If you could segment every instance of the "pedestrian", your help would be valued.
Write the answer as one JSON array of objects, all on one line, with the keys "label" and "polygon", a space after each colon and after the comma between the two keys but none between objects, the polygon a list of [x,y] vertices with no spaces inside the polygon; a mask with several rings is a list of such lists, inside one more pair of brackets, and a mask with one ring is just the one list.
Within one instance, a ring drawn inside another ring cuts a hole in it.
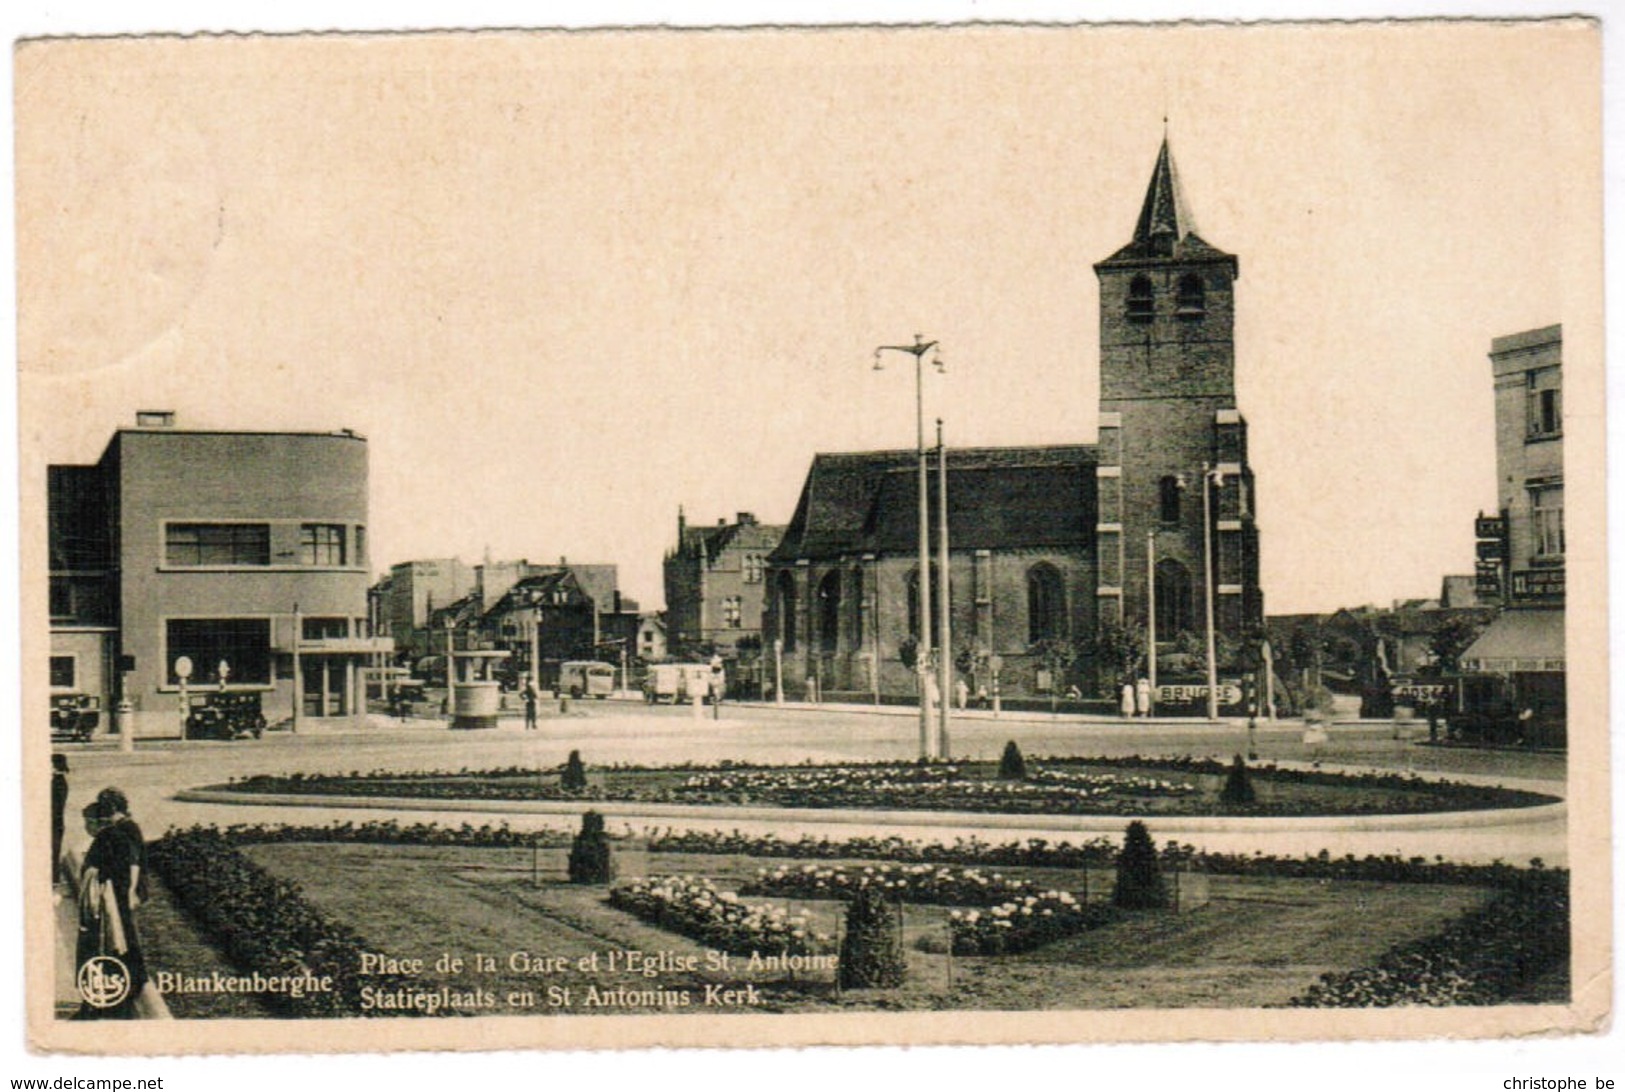
[{"label": "pedestrian", "polygon": [[145,850],[140,831],[129,814],[127,800],[119,789],[107,788],[83,809],[86,828],[92,840],[84,859],[79,880],[79,926],[76,947],[76,969],[83,999],[77,1019],[134,1018],[138,999],[148,981],[135,914],[145,893]]},{"label": "pedestrian", "polygon": [[956,680],[955,689],[955,695],[957,708],[961,711],[966,710],[969,693],[969,686],[962,677]]},{"label": "pedestrian", "polygon": [[525,724],[526,730],[533,730],[538,728],[537,709],[539,694],[532,680],[528,674],[525,678],[522,693],[524,706]]},{"label": "pedestrian", "polygon": [[60,878],[62,845],[65,829],[66,806],[69,794],[68,772],[69,767],[65,754],[52,754],[51,802],[52,806],[51,831],[51,881],[54,888]]},{"label": "pedestrian", "polygon": [[1122,716],[1126,719],[1130,719],[1135,715],[1136,701],[1136,691],[1133,683],[1126,680],[1122,683],[1120,708]]},{"label": "pedestrian", "polygon": [[1136,708],[1137,714],[1142,717],[1149,717],[1151,710],[1151,688],[1148,678],[1140,677],[1135,684]]}]

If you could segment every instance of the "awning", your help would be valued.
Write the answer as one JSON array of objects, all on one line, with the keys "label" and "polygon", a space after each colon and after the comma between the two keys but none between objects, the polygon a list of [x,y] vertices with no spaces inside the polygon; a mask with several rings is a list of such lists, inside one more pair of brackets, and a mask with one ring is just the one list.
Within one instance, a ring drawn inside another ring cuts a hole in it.
[{"label": "awning", "polygon": [[1535,672],[1560,672],[1565,671],[1564,612],[1560,610],[1513,610],[1502,612],[1460,658],[1461,671],[1468,674]]}]

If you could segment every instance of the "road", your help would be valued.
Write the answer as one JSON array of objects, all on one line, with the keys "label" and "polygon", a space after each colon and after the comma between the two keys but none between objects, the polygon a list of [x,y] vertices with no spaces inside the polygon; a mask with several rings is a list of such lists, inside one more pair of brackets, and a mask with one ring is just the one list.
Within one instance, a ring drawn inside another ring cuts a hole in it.
[{"label": "road", "polygon": [[[696,719],[688,708],[648,707],[630,702],[576,702],[568,716],[549,709],[538,731],[525,732],[516,718],[484,732],[449,732],[437,722],[375,719],[356,729],[323,728],[232,743],[143,741],[130,755],[105,742],[61,747],[73,764],[71,808],[77,808],[103,785],[116,784],[130,795],[136,816],[150,834],[194,823],[360,821],[361,817],[449,823],[505,821],[517,829],[574,826],[574,814],[492,813],[434,807],[426,810],[224,805],[176,800],[176,791],[257,773],[329,773],[559,766],[573,748],[590,764],[741,760],[771,763],[912,758],[916,753],[918,714],[906,709],[878,711],[868,707],[729,705]],[[1400,854],[1470,861],[1567,861],[1567,824],[1561,807],[1534,815],[1508,812],[1489,817],[1403,817],[1387,823],[1268,820],[1159,822],[1153,835],[1223,852]],[[977,712],[955,715],[952,754],[994,760],[1012,738],[1029,758],[1048,755],[1199,755],[1226,759],[1248,746],[1245,725],[1192,722],[1141,722]],[[1564,756],[1447,749],[1396,740],[1389,724],[1337,725],[1326,744],[1304,745],[1301,724],[1259,727],[1254,744],[1261,761],[1320,763],[1328,767],[1398,769],[1564,794]],[[649,826],[843,836],[876,831],[941,841],[972,834],[995,840],[1092,836],[1118,830],[1120,821],[1070,817],[838,816],[803,810],[789,816],[735,812],[676,818],[625,807],[611,818],[634,829]]]}]

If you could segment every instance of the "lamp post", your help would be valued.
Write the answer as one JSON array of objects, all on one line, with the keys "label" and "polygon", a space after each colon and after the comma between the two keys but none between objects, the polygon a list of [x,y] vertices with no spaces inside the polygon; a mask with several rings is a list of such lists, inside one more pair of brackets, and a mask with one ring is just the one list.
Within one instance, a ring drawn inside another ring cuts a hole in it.
[{"label": "lamp post", "polygon": [[[919,631],[916,658],[916,667],[920,697],[919,746],[921,758],[933,757],[935,751],[929,690],[931,641],[930,632],[930,568],[927,460],[925,444],[923,405],[923,356],[938,347],[938,341],[927,342],[917,333],[913,345],[884,345],[876,348],[874,355],[874,370],[883,369],[882,352],[889,351],[908,353],[916,359],[917,452],[918,476],[918,559],[919,567],[917,617]],[[944,369],[939,355],[933,354],[933,364],[941,373]]]},{"label": "lamp post", "polygon": [[1214,609],[1214,572],[1212,538],[1211,489],[1214,484],[1222,485],[1223,473],[1204,462],[1202,472],[1204,535],[1204,573],[1206,645],[1207,701],[1207,720],[1218,721],[1218,709]]},{"label": "lamp post", "polygon": [[947,492],[947,457],[943,436],[942,421],[939,417],[936,421],[936,435],[938,455],[938,544],[939,582],[937,599],[939,624],[938,679],[939,726],[935,744],[936,758],[948,758],[949,746],[953,663],[952,659],[951,618]]},{"label": "lamp post", "polygon": [[1147,719],[1155,714],[1157,687],[1157,647],[1155,570],[1156,572],[1156,530],[1152,529],[1147,536],[1147,645],[1146,650],[1148,691]]}]

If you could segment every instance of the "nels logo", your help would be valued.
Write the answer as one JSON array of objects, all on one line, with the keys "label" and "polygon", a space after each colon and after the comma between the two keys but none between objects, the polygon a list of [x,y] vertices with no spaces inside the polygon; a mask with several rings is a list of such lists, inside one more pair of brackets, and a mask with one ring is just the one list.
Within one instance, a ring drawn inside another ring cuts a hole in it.
[{"label": "nels logo", "polygon": [[103,955],[94,957],[81,965],[77,977],[77,984],[80,995],[90,1006],[101,1009],[112,1008],[123,1002],[130,993],[130,974],[126,966],[116,957]]}]

